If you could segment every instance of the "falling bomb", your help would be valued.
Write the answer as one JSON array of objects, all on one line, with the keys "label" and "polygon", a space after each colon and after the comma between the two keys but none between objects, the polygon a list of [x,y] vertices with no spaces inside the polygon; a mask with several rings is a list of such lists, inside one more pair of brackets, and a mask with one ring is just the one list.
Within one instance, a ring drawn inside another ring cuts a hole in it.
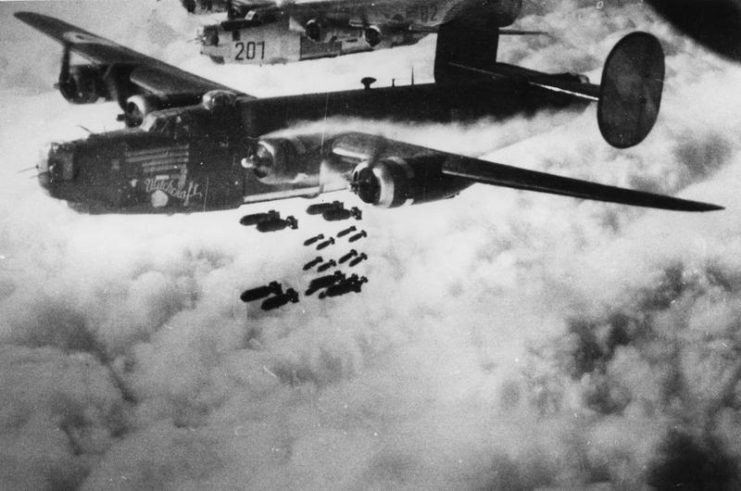
[{"label": "falling bomb", "polygon": [[333,260],[331,260],[327,262],[318,267],[317,270],[319,272],[323,272],[331,268],[332,267],[337,266],[337,263]]},{"label": "falling bomb", "polygon": [[339,238],[343,237],[348,234],[357,230],[356,226],[352,225],[354,226],[351,226],[338,232],[337,237]]},{"label": "falling bomb", "polygon": [[365,230],[362,230],[362,231],[358,233],[353,235],[349,238],[349,242],[354,242],[359,240],[362,238],[367,237],[367,234]]},{"label": "falling bomb", "polygon": [[319,203],[313,204],[307,207],[306,213],[310,215],[318,215],[323,214],[327,211],[334,209],[344,209],[344,204],[339,201],[335,201],[330,203]]},{"label": "falling bomb", "polygon": [[296,229],[298,228],[298,221],[292,216],[288,216],[285,220],[279,218],[266,220],[258,223],[257,226],[258,231],[263,232],[272,232],[282,230],[287,228]]},{"label": "falling bomb", "polygon": [[353,249],[351,249],[348,253],[344,255],[339,259],[339,263],[341,264],[358,255],[358,254],[357,250]]},{"label": "falling bomb", "polygon": [[305,293],[306,295],[310,295],[319,290],[327,287],[337,282],[345,279],[345,275],[339,271],[335,271],[335,273],[328,275],[318,277],[310,281],[309,287]]},{"label": "falling bomb", "polygon": [[272,294],[282,294],[283,292],[281,284],[273,280],[270,284],[246,290],[240,295],[241,302],[248,302],[264,298]]},{"label": "falling bomb", "polygon": [[335,242],[334,238],[331,237],[325,241],[318,244],[316,248],[318,250],[320,250],[334,244]]},{"label": "falling bomb", "polygon": [[243,216],[240,220],[240,224],[247,226],[256,225],[263,221],[270,220],[280,219],[280,213],[275,210],[269,210],[271,211],[260,213],[256,213]]},{"label": "falling bomb", "polygon": [[361,253],[358,257],[354,258],[349,264],[350,268],[355,266],[361,262],[367,259],[368,257],[365,253]]},{"label": "falling bomb", "polygon": [[319,234],[315,236],[308,239],[303,242],[304,246],[308,246],[313,244],[318,241],[324,239],[324,234]]},{"label": "falling bomb", "polygon": [[303,271],[307,271],[313,267],[323,262],[323,258],[321,256],[317,256],[316,258],[308,262],[303,266]]},{"label": "falling bomb", "polygon": [[264,301],[261,305],[262,310],[266,311],[276,309],[285,305],[289,302],[298,303],[299,300],[297,291],[291,288],[289,288],[285,293],[279,294],[269,298]]},{"label": "falling bomb", "polygon": [[339,221],[346,220],[353,217],[357,220],[362,220],[362,211],[356,207],[354,207],[349,210],[344,208],[335,208],[329,209],[322,213],[323,218],[327,221]]},{"label": "falling bomb", "polygon": [[344,280],[335,283],[327,287],[326,290],[319,294],[319,298],[322,299],[329,297],[341,296],[351,292],[359,293],[361,291],[362,285],[368,281],[366,277],[358,278],[357,274],[352,276]]}]

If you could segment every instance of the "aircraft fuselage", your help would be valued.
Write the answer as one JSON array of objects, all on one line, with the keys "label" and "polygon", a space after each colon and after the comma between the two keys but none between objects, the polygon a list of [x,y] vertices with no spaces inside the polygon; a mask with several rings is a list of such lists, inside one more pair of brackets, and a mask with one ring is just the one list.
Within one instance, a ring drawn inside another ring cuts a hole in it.
[{"label": "aircraft fuselage", "polygon": [[[241,99],[233,106],[208,109],[198,105],[156,111],[149,115],[142,127],[105,133],[53,146],[47,163],[40,168],[40,181],[53,197],[66,200],[76,209],[93,213],[167,213],[207,211],[238,207],[242,204],[296,196],[312,197],[326,190],[346,188],[346,180],[339,186],[332,177],[346,176],[369,155],[407,157],[414,147],[378,145],[378,139],[370,136],[355,145],[355,153],[338,155],[322,144],[325,135],[295,139],[281,137],[288,146],[276,152],[302,153],[284,168],[274,161],[270,163],[273,167],[262,169],[255,155],[262,139],[276,131],[330,118],[352,118],[414,123],[469,121],[484,117],[504,118],[519,113],[528,113],[545,108],[580,107],[587,103],[564,94],[556,94],[535,87],[508,81],[482,80],[466,84],[450,86],[438,84],[363,89],[322,94],[299,95],[261,99]],[[437,189],[428,189],[430,198],[455,194],[469,184],[448,179]],[[257,161],[259,165],[246,165],[247,160]]]},{"label": "aircraft fuselage", "polygon": [[218,63],[236,63],[257,65],[292,62],[341,55],[414,44],[428,34],[437,30],[440,25],[455,18],[474,15],[478,18],[485,16],[489,19],[491,28],[504,27],[513,23],[521,10],[521,0],[392,0],[320,1],[307,2],[290,2],[254,4],[250,2],[232,4],[228,20],[201,27],[196,37],[201,46],[200,52]]}]

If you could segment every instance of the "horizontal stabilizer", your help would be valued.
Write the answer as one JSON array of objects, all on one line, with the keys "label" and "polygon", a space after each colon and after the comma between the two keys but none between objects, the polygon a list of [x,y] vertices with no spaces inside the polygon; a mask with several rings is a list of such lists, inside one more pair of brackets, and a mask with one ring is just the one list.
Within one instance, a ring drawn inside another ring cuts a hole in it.
[{"label": "horizontal stabilizer", "polygon": [[605,141],[617,148],[627,148],[638,144],[649,134],[658,116],[662,95],[665,67],[663,50],[659,41],[652,34],[636,32],[627,35],[618,42],[608,56],[604,66],[601,85],[590,84],[584,76],[566,74],[554,75],[503,63],[472,63],[463,57],[448,58],[444,60],[448,67],[459,71],[499,79],[508,79],[555,92],[565,93],[585,100],[598,101],[597,119],[600,131]]},{"label": "horizontal stabilizer", "polygon": [[454,176],[492,185],[573,197],[578,198],[636,206],[678,211],[699,212],[719,210],[724,208],[713,204],[680,199],[668,196],[616,187],[529,170],[460,156],[451,155],[444,163],[442,169],[443,174]]},{"label": "horizontal stabilizer", "polygon": [[600,86],[589,83],[586,78],[571,74],[563,74],[553,75],[505,63],[494,63],[489,68],[483,69],[451,61],[450,65],[456,68],[470,72],[488,76],[494,79],[507,79],[517,81],[556,92],[564,93],[591,101],[599,101]]}]

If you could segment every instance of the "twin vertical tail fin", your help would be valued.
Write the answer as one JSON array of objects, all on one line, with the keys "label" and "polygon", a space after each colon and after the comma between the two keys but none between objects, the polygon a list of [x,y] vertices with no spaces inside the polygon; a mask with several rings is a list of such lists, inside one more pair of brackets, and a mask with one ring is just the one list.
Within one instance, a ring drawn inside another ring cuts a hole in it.
[{"label": "twin vertical tail fin", "polygon": [[604,65],[600,90],[597,115],[599,128],[605,140],[616,148],[626,148],[640,143],[650,132],[658,116],[662,97],[665,70],[664,55],[660,42],[653,35],[643,32],[635,32],[623,37],[610,52]]},{"label": "twin vertical tail fin", "polygon": [[470,80],[472,76],[478,76],[471,72],[489,71],[496,66],[496,62],[499,38],[499,31],[495,24],[488,23],[486,18],[458,18],[443,24],[439,26],[434,69],[435,82],[442,84],[452,84],[459,81]]}]

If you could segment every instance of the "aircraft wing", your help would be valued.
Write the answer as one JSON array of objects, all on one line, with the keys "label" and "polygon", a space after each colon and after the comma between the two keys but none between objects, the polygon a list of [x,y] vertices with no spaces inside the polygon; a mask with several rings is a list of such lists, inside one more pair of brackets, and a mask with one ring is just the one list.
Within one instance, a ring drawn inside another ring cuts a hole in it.
[{"label": "aircraft wing", "polygon": [[215,89],[235,91],[228,87],[187,72],[145,55],[60,20],[41,14],[29,12],[16,12],[15,17],[59,42],[66,48],[97,64],[104,65],[118,65],[133,67],[129,76],[131,82],[150,93],[161,95],[191,93],[203,93]]},{"label": "aircraft wing", "polygon": [[[720,206],[663,195],[612,186],[530,170],[439,151],[371,135],[358,133],[347,133],[336,137],[331,143],[331,153],[346,160],[350,159],[356,162],[367,161],[371,168],[384,161],[392,165],[401,161],[413,163],[403,171],[414,179],[422,179],[418,182],[394,183],[394,187],[410,190],[424,190],[443,181],[465,180],[469,183],[479,183],[524,190],[627,205],[678,211],[704,212],[724,209]],[[413,161],[421,166],[415,169]],[[415,196],[406,196],[407,200]],[[350,186],[358,186],[356,182]]]},{"label": "aircraft wing", "polygon": [[[312,18],[317,18],[337,20],[348,20],[354,16],[364,13],[364,8],[375,7],[376,3],[371,0],[357,0],[350,2],[342,2],[335,0],[319,0],[321,1],[299,2],[292,1],[279,4],[277,8],[285,12],[293,18],[302,23],[307,21]],[[388,1],[378,1],[380,7],[388,3]]]},{"label": "aircraft wing", "polygon": [[443,175],[455,176],[486,184],[584,199],[644,207],[678,211],[712,211],[724,208],[713,204],[681,199],[663,195],[600,184],[588,181],[559,176],[466,157],[452,155],[443,165]]},{"label": "aircraft wing", "polygon": [[289,0],[276,3],[277,7],[286,12],[293,18],[303,23],[313,17],[334,20],[352,20],[356,27],[366,27],[370,18],[375,24],[404,27],[414,32],[436,33],[435,27],[456,18],[466,19],[469,15],[479,17],[482,6],[491,14],[495,14],[496,27],[502,27],[512,24],[519,15],[521,8],[521,0],[499,0],[493,1],[471,0],[435,0],[431,1],[409,0],[316,0],[302,1]]}]

